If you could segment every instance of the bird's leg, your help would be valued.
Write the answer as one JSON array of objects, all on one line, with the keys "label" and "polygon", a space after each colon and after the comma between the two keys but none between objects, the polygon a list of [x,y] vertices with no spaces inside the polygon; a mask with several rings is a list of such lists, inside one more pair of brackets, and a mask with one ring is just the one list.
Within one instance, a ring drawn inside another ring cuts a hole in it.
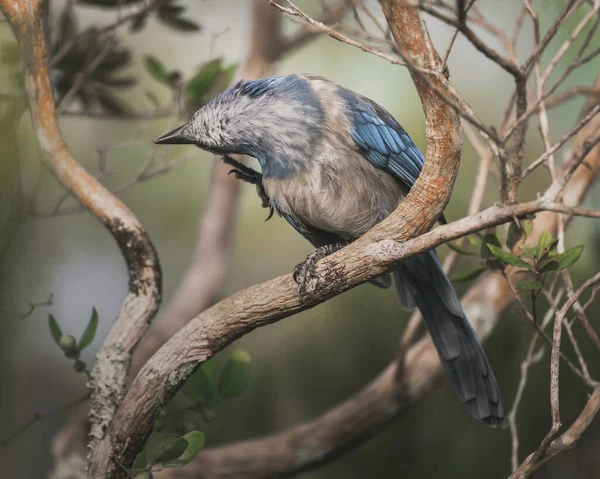
[{"label": "bird's leg", "polygon": [[274,209],[270,202],[270,198],[267,194],[262,184],[262,174],[227,155],[224,155],[223,160],[225,163],[234,166],[234,169],[230,170],[229,174],[234,174],[236,178],[255,185],[263,208],[269,208],[270,212],[265,221],[268,221],[273,215]]},{"label": "bird's leg", "polygon": [[307,287],[315,278],[315,266],[318,261],[343,248],[348,243],[339,242],[320,247],[312,253],[308,255],[305,261],[295,266],[293,273],[293,277],[298,285],[298,297],[301,304],[306,296]]}]

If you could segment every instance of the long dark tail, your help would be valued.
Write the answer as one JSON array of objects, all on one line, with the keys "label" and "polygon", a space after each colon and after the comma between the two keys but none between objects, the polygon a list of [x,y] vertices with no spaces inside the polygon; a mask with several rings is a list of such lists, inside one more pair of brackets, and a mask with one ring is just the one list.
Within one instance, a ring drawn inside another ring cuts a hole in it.
[{"label": "long dark tail", "polygon": [[436,347],[442,363],[458,395],[466,404],[471,415],[494,427],[504,427],[508,425],[501,399],[500,390],[481,344],[466,317],[456,293],[440,264],[433,250],[403,261],[398,271],[394,273],[397,288],[401,303],[408,308],[417,306],[420,310]]}]

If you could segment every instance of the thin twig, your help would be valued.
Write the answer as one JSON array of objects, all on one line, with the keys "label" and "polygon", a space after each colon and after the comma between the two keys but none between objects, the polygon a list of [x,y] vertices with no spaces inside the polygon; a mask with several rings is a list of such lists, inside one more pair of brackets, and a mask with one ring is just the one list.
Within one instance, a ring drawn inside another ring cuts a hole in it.
[{"label": "thin twig", "polygon": [[0,439],[0,447],[7,447],[12,441],[32,427],[34,425],[39,422],[53,417],[72,408],[77,405],[82,403],[90,398],[90,393],[86,393],[86,394],[72,401],[58,407],[48,412],[42,413],[34,413],[31,418],[6,436],[2,439]]}]

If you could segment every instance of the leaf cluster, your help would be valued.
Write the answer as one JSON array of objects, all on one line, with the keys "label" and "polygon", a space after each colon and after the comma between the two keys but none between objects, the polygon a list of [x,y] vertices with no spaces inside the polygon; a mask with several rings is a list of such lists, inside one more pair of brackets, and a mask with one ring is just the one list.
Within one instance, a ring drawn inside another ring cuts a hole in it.
[{"label": "leaf cluster", "polygon": [[93,308],[90,318],[84,331],[78,342],[73,335],[63,333],[58,323],[52,313],[48,317],[48,322],[51,335],[54,341],[64,353],[67,358],[74,360],[74,368],[76,372],[87,372],[86,365],[80,359],[81,352],[93,342],[96,334],[99,322],[98,312]]},{"label": "leaf cluster", "polygon": [[[208,102],[231,84],[235,72],[237,68],[237,64],[229,64],[225,65],[222,58],[216,58],[200,66],[192,78],[183,82],[184,101],[186,113],[190,115]],[[144,64],[149,74],[158,82],[174,90],[180,86],[181,78],[181,73],[176,70],[169,70],[165,64],[153,55],[147,55],[144,60]]]},{"label": "leaf cluster", "polygon": [[517,255],[512,252],[522,237],[526,238],[531,234],[532,222],[526,219],[519,224],[511,223],[504,249],[502,237],[494,233],[487,233],[481,241],[476,235],[468,237],[470,245],[479,247],[479,252],[471,247],[464,247],[452,244],[447,244],[451,249],[462,255],[479,256],[482,260],[473,268],[453,275],[451,279],[455,282],[465,282],[474,280],[487,270],[502,270],[509,265],[515,267],[519,271],[527,273],[529,278],[518,283],[516,288],[530,290],[537,294],[543,286],[547,275],[569,268],[578,261],[584,249],[584,245],[575,246],[559,254],[554,249],[558,241],[547,232],[541,234],[536,245],[532,247],[523,245],[519,246],[521,252]]}]

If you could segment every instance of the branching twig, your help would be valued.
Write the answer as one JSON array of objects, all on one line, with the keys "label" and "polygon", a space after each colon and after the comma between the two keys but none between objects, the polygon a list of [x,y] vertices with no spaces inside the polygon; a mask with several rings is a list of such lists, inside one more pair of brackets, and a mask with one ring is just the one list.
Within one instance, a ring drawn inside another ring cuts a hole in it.
[{"label": "branching twig", "polygon": [[0,314],[15,316],[21,319],[25,319],[29,317],[35,310],[42,307],[51,306],[53,303],[53,294],[50,294],[47,300],[40,302],[34,302],[30,301],[28,310],[24,312],[13,311],[4,309],[0,309]]},{"label": "branching twig", "polygon": [[38,422],[51,418],[63,412],[67,411],[90,398],[90,394],[86,394],[78,398],[51,411],[43,413],[34,413],[31,418],[6,436],[0,440],[0,447],[6,447],[17,437],[25,432]]},{"label": "branching twig", "polygon": [[106,226],[118,244],[128,266],[129,280],[128,291],[120,312],[103,346],[98,354],[92,374],[93,378],[92,436],[96,441],[102,438],[117,405],[125,389],[131,354],[155,313],[161,298],[161,274],[155,250],[145,231],[137,219],[124,205],[93,178],[77,163],[63,141],[58,124],[53,94],[48,70],[43,15],[43,0],[0,0],[0,7],[6,16],[21,44],[25,81],[32,121],[44,164],[64,187],[69,190],[82,205]]}]

